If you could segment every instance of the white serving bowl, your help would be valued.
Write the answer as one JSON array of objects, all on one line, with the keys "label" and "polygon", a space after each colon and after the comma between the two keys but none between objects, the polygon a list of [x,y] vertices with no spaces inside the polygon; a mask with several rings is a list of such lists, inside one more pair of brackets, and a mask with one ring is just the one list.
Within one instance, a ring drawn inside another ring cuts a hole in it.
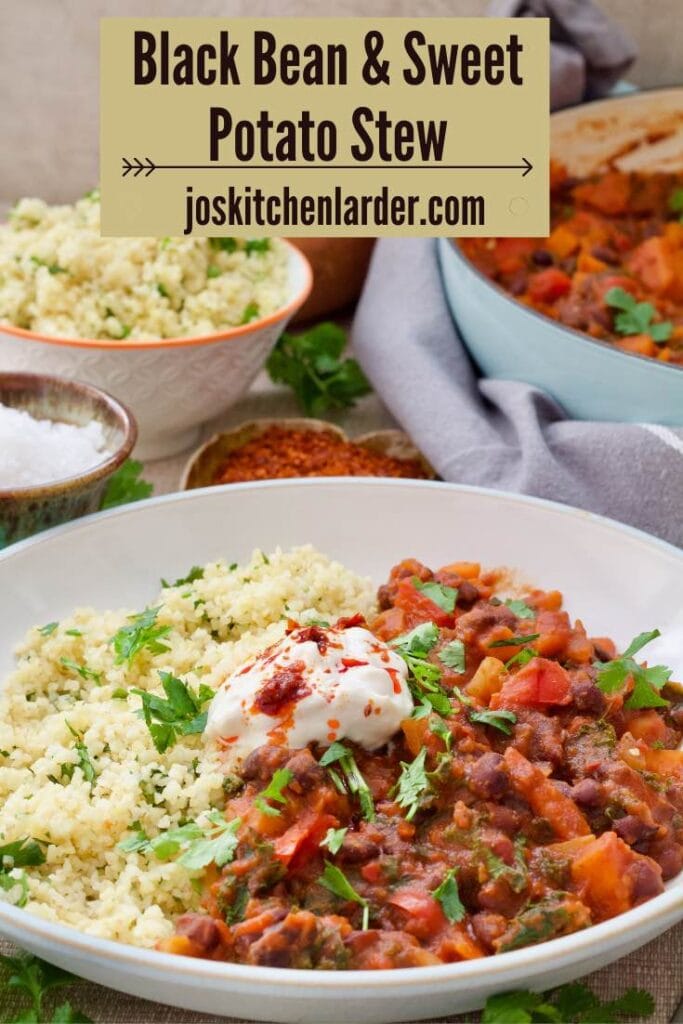
[{"label": "white serving bowl", "polygon": [[284,241],[288,251],[288,292],[284,305],[273,313],[244,325],[201,336],[148,341],[75,339],[42,334],[0,324],[0,370],[52,374],[82,380],[110,391],[132,410],[138,423],[139,435],[136,453],[141,458],[157,458],[182,452],[197,442],[202,424],[223,412],[244,394],[263,365],[281,332],[309,295],[312,285],[312,273],[308,261],[296,247]]},{"label": "white serving bowl", "polygon": [[[517,566],[525,579],[541,587],[562,589],[571,615],[580,616],[592,635],[611,635],[622,647],[643,630],[658,626],[664,635],[647,657],[668,661],[679,680],[683,674],[682,551],[638,531],[594,515],[541,500],[441,483],[360,478],[335,478],[232,485],[159,498],[90,517],[18,544],[0,555],[0,593],[12,594],[0,618],[0,679],[11,666],[11,650],[30,626],[62,618],[76,605],[145,607],[155,596],[159,578],[182,575],[188,567],[221,557],[228,561],[245,559],[253,550],[309,543],[380,583],[394,563],[410,554],[434,566],[456,559],[477,560],[488,566]],[[192,1010],[263,1021],[378,1024],[436,1017],[477,1008],[492,994],[521,987],[544,990],[584,975],[634,950],[683,918],[683,872],[657,897],[623,915],[569,936],[490,958],[430,967],[381,971],[305,971],[212,962],[145,950],[89,936],[0,902],[0,932],[23,947],[75,973],[129,993]]]}]

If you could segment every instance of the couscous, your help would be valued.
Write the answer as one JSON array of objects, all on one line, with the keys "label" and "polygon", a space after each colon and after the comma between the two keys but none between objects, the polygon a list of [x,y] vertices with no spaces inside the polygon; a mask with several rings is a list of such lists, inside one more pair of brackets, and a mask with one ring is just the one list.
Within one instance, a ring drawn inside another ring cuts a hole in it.
[{"label": "couscous", "polygon": [[0,322],[39,333],[70,338],[152,340],[204,335],[249,322],[276,311],[286,302],[288,278],[287,249],[279,239],[189,238],[134,238],[100,237],[100,199],[96,190],[72,205],[51,206],[39,199],[24,198],[15,205],[6,224],[0,226]]}]

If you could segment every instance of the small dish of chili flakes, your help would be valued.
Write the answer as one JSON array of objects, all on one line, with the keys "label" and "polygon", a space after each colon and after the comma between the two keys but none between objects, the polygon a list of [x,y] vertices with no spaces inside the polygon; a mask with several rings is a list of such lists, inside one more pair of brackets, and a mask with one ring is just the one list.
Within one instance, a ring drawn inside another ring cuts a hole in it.
[{"label": "small dish of chili flakes", "polygon": [[436,473],[406,435],[398,430],[376,431],[351,440],[339,427],[321,420],[292,418],[288,419],[263,419],[246,422],[230,431],[214,435],[191,456],[182,474],[180,487],[187,490],[200,487],[241,482],[299,477],[352,476],[398,477],[414,479],[436,479]]}]

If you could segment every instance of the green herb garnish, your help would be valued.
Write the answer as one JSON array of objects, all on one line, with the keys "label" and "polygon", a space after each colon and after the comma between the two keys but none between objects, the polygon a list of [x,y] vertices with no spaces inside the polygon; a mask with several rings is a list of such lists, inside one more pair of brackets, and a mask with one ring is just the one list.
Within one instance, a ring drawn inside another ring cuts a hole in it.
[{"label": "green herb garnish", "polygon": [[237,251],[237,240],[234,238],[208,238],[209,246],[215,250],[230,253]]},{"label": "green herb garnish", "polygon": [[271,806],[267,801],[271,801],[282,804],[287,804],[287,797],[283,795],[283,790],[293,779],[293,774],[288,768],[280,768],[275,771],[268,786],[255,798],[254,805],[263,813],[270,816],[281,816],[281,810]]},{"label": "green herb garnish", "polygon": [[160,860],[165,861],[182,854],[177,859],[177,863],[191,870],[198,870],[214,862],[219,868],[232,860],[238,844],[237,831],[241,824],[241,819],[225,820],[219,812],[213,811],[207,815],[208,826],[203,827],[195,822],[189,822],[182,826],[160,833],[150,840],[141,828],[137,828],[134,834],[117,845],[124,852],[138,852],[151,853]]},{"label": "green herb garnish", "polygon": [[680,215],[681,222],[683,222],[683,188],[676,188],[671,194],[668,201],[668,207],[671,212],[676,213]]},{"label": "green herb garnish", "polygon": [[455,867],[448,871],[440,885],[432,892],[432,896],[440,903],[445,916],[450,923],[456,923],[462,920],[466,914],[466,910],[460,898]]},{"label": "green herb garnish", "polygon": [[245,308],[239,321],[240,325],[245,325],[259,318],[260,314],[260,310],[258,304],[254,302],[249,302]]},{"label": "green herb garnish", "polygon": [[411,763],[401,762],[401,774],[392,792],[396,794],[396,800],[399,806],[407,810],[406,820],[411,821],[418,809],[423,797],[432,788],[426,771],[425,764],[427,752],[426,748],[422,747],[421,751]]},{"label": "green herb garnish", "polygon": [[367,900],[358,894],[341,870],[326,859],[324,872],[318,880],[319,883],[341,899],[355,902],[362,906],[363,910],[362,923],[362,930],[367,930],[369,925],[369,905]]},{"label": "green herb garnish", "polygon": [[628,292],[622,288],[616,287],[608,290],[605,296],[605,302],[609,307],[619,310],[614,319],[614,327],[621,334],[628,336],[648,333],[655,342],[660,343],[667,341],[671,335],[674,328],[669,321],[653,322],[657,311],[650,302],[639,302]]},{"label": "green herb garnish", "polygon": [[249,256],[255,253],[263,254],[269,251],[271,247],[271,242],[269,238],[264,238],[262,239],[250,239],[245,242],[245,252]]},{"label": "green herb garnish", "polygon": [[415,589],[430,600],[446,613],[451,614],[454,610],[458,594],[458,590],[451,587],[442,585],[435,581],[422,582],[417,576],[412,578],[412,583]]},{"label": "green herb garnish", "polygon": [[[65,718],[65,722],[70,733],[75,737],[76,741],[74,748],[77,754],[77,760],[76,764],[66,765],[62,765],[62,774],[66,775],[70,779],[72,777],[74,768],[79,766],[85,781],[89,782],[92,790],[98,774],[95,768],[89,749],[83,741],[83,737],[81,733],[74,729]],[[72,770],[69,774],[69,768]]]},{"label": "green herb garnish", "polygon": [[498,710],[490,710],[487,709],[479,711],[470,710],[468,714],[470,721],[493,727],[508,735],[512,733],[511,725],[517,722],[517,716],[511,711],[502,709]]},{"label": "green herb garnish", "polygon": [[372,795],[367,783],[359,770],[352,752],[343,744],[336,741],[326,750],[319,762],[321,766],[328,767],[337,762],[344,775],[345,788],[351,793],[357,795],[364,817],[369,821],[373,821],[375,817],[375,810]]},{"label": "green herb garnish", "polygon": [[141,478],[143,468],[142,463],[128,458],[108,481],[100,507],[103,510],[144,499],[150,496],[153,491],[153,485]]},{"label": "green herb garnish", "polygon": [[214,265],[209,265],[207,268],[207,278],[212,279],[216,278],[222,274],[221,270],[218,266]]},{"label": "green herb garnish", "polygon": [[438,652],[438,657],[441,662],[454,671],[460,674],[464,673],[466,668],[465,651],[465,646],[461,640],[455,639],[449,643]]},{"label": "green herb garnish", "polygon": [[524,645],[538,639],[541,634],[539,633],[535,633],[521,636],[515,636],[494,641],[487,645],[489,649],[500,648]]},{"label": "green herb garnish", "polygon": [[327,322],[318,325],[305,332],[298,334],[283,333],[266,363],[267,371],[274,382],[291,387],[302,410],[309,416],[318,416],[330,409],[343,409],[353,406],[358,398],[368,393],[371,389],[370,385],[356,360],[352,358],[341,359],[346,343],[346,332],[334,323]]},{"label": "green herb garnish", "polygon": [[450,752],[452,741],[452,734],[443,719],[439,716],[431,717],[428,724],[431,732],[441,738],[448,752]]},{"label": "green herb garnish", "polygon": [[440,685],[442,673],[440,668],[428,659],[428,655],[439,639],[439,629],[433,622],[421,624],[408,633],[403,634],[391,641],[391,644],[405,661],[410,673],[409,684],[413,697],[419,702],[428,701],[441,716],[448,716],[452,711],[449,697]]},{"label": "green herb garnish", "polygon": [[171,627],[166,625],[157,625],[156,620],[161,606],[153,608],[147,608],[143,612],[131,617],[130,624],[120,628],[111,640],[116,654],[115,665],[126,663],[130,666],[133,661],[141,652],[146,651],[154,655],[166,652],[171,648],[160,641],[171,632]]},{"label": "green herb garnish", "polygon": [[156,282],[156,288],[160,296],[165,298],[170,299],[170,294],[168,290],[164,284],[160,282]]},{"label": "green herb garnish", "polygon": [[504,603],[519,619],[534,619],[536,616],[536,611],[520,599],[506,599]]},{"label": "green herb garnish", "polygon": [[667,706],[669,702],[660,696],[659,690],[669,681],[672,671],[661,664],[646,669],[635,661],[633,656],[646,645],[661,635],[659,629],[638,634],[629,645],[621,657],[607,663],[597,662],[594,666],[597,671],[596,683],[604,693],[612,693],[620,689],[630,676],[633,681],[633,690],[624,705],[628,710],[653,707]]},{"label": "green herb garnish", "polygon": [[327,848],[331,854],[335,854],[339,852],[343,844],[348,828],[345,827],[337,829],[329,828],[325,836],[320,845]]},{"label": "green herb garnish", "polygon": [[177,579],[173,583],[161,578],[161,586],[164,588],[178,587],[191,584],[204,578],[204,569],[198,566],[192,566],[186,575]]},{"label": "green herb garnish", "polygon": [[[85,681],[90,680],[99,685],[101,681],[102,673],[91,669],[85,665],[80,665],[72,659],[61,657],[60,664],[66,668],[78,674]],[[81,635],[79,632],[77,635]]]},{"label": "green herb garnish", "polygon": [[92,1020],[74,1006],[68,1001],[56,1006],[56,999],[48,1009],[45,999],[48,994],[60,987],[77,985],[81,980],[61,969],[28,954],[23,953],[17,956],[0,955],[0,963],[4,969],[3,975],[0,979],[0,990],[5,994],[20,993],[29,1003],[11,1019],[5,1018],[8,1024],[37,1024],[42,1021],[46,1024],[93,1024]]},{"label": "green herb garnish", "polygon": [[39,628],[40,634],[45,637],[52,635],[60,624],[56,621],[47,623],[47,624]]},{"label": "green herb garnish", "polygon": [[518,990],[488,997],[481,1020],[483,1024],[545,1024],[549,1022],[580,1024],[613,1024],[624,1019],[647,1018],[653,1014],[655,1006],[652,996],[646,990],[630,989],[615,1000],[603,1002],[586,986],[580,983],[570,983],[562,986],[552,992],[541,994],[525,990]]},{"label": "green herb garnish", "polygon": [[180,736],[200,734],[204,731],[208,712],[201,709],[216,694],[211,687],[201,684],[196,692],[179,678],[166,671],[160,671],[159,675],[167,699],[134,687],[130,692],[140,696],[142,703],[141,714],[145,721],[157,751],[163,753],[175,744]]}]

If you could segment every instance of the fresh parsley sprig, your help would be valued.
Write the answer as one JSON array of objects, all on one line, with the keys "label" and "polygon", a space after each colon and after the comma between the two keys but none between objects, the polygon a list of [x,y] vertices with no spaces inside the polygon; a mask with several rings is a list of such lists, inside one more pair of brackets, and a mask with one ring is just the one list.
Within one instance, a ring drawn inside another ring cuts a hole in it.
[{"label": "fresh parsley sprig", "polygon": [[616,692],[623,687],[630,676],[633,682],[633,689],[624,706],[629,710],[644,708],[667,706],[669,702],[660,696],[659,690],[671,679],[671,670],[659,664],[645,669],[634,660],[634,656],[646,645],[661,635],[657,628],[640,634],[633,639],[621,657],[606,663],[596,662],[594,666],[597,671],[596,681],[599,689],[608,694]]},{"label": "fresh parsley sprig", "polygon": [[254,800],[254,805],[264,814],[268,816],[281,816],[281,809],[271,806],[270,801],[282,804],[287,804],[287,798],[282,792],[292,780],[294,776],[290,769],[285,767],[276,770],[273,775],[269,784]]},{"label": "fresh parsley sprig", "polygon": [[324,872],[318,880],[319,883],[341,899],[352,901],[362,906],[362,930],[367,930],[369,926],[369,902],[358,894],[341,870],[326,859]]},{"label": "fresh parsley sprig", "polygon": [[505,599],[504,604],[520,619],[534,619],[536,616],[536,612],[527,603],[520,599]]},{"label": "fresh parsley sprig", "polygon": [[79,1010],[73,1007],[69,1000],[56,1006],[56,1000],[52,1001],[51,1008],[47,1006],[46,997],[58,988],[80,984],[80,979],[57,967],[26,953],[15,956],[0,955],[0,963],[4,969],[0,978],[0,992],[19,994],[29,1002],[14,1018],[4,1018],[8,1024],[93,1024],[92,1020]]},{"label": "fresh parsley sprig", "polygon": [[370,391],[371,387],[356,360],[352,358],[341,358],[346,344],[346,332],[334,323],[328,322],[320,324],[305,332],[296,335],[288,333],[282,334],[266,363],[267,370],[273,382],[287,385],[292,388],[299,404],[306,415],[317,416],[330,409],[343,409],[354,405],[356,400]]},{"label": "fresh parsley sprig", "polygon": [[[357,796],[365,819],[372,822],[375,817],[374,803],[371,792],[357,765],[354,757],[349,748],[339,741],[334,741],[320,759],[320,765],[327,768],[337,787],[342,792],[349,792]],[[338,763],[343,775],[343,779],[329,766]]]},{"label": "fresh parsley sprig", "polygon": [[108,481],[100,507],[101,511],[147,498],[153,493],[153,485],[142,478],[143,466],[141,462],[130,459],[124,462]]},{"label": "fresh parsley sprig", "polygon": [[199,870],[213,862],[220,868],[232,860],[239,841],[236,834],[241,824],[241,819],[237,818],[227,822],[218,811],[213,811],[206,814],[207,824],[205,828],[196,822],[189,822],[177,828],[165,831],[150,839],[139,826],[132,835],[118,843],[118,848],[123,852],[140,852],[152,854],[158,859],[164,861],[177,857],[177,863],[189,870]]},{"label": "fresh parsley sprig", "polygon": [[204,569],[198,566],[192,566],[185,576],[179,578],[172,582],[170,582],[162,578],[160,582],[163,588],[173,588],[191,584],[204,578]]},{"label": "fresh parsley sprig", "polygon": [[344,827],[339,829],[329,828],[320,845],[327,848],[332,855],[337,854],[342,847],[348,828]]},{"label": "fresh parsley sprig", "polygon": [[98,774],[94,764],[89,750],[83,739],[83,735],[71,726],[69,722],[65,719],[65,723],[69,731],[76,741],[74,745],[77,755],[77,760],[75,764],[73,763],[62,765],[62,774],[71,779],[75,768],[79,767],[82,773],[84,780],[90,783],[91,789],[93,788]]},{"label": "fresh parsley sprig", "polygon": [[655,1005],[651,994],[645,990],[629,989],[617,999],[603,1002],[583,983],[569,983],[551,992],[542,994],[523,990],[519,990],[492,996],[487,1000],[481,1020],[482,1024],[543,1024],[549,1022],[580,1024],[611,1024],[619,1021],[647,1018],[653,1015]]},{"label": "fresh parsley sprig", "polygon": [[412,578],[412,583],[416,590],[421,593],[446,613],[450,614],[454,611],[458,594],[458,589],[440,584],[434,580],[423,582],[416,576]]},{"label": "fresh parsley sprig", "polygon": [[129,692],[141,697],[142,707],[140,713],[144,719],[158,753],[163,753],[175,744],[180,736],[200,734],[205,730],[208,712],[202,708],[215,696],[214,690],[202,683],[196,691],[170,672],[160,671],[159,674],[166,698],[135,688]]},{"label": "fresh parsley sprig", "polygon": [[437,655],[440,661],[453,671],[459,674],[463,674],[466,669],[466,655],[464,643],[458,639],[454,639],[442,648]]},{"label": "fresh parsley sprig", "polygon": [[512,731],[511,726],[516,723],[517,717],[514,712],[504,709],[480,709],[468,695],[458,687],[454,687],[453,693],[466,709],[468,717],[471,722],[490,726],[496,728],[509,736]]},{"label": "fresh parsley sprig", "polygon": [[605,301],[608,306],[619,311],[616,315],[614,321],[614,327],[621,334],[628,336],[647,334],[657,343],[662,343],[670,339],[674,326],[668,321],[653,322],[657,311],[650,302],[638,302],[629,292],[622,288],[615,287],[608,290],[605,295]]},{"label": "fresh parsley sprig", "polygon": [[161,642],[171,631],[171,627],[167,625],[158,625],[156,620],[161,607],[147,608],[141,613],[130,617],[130,623],[120,628],[110,641],[116,654],[115,665],[126,663],[129,667],[142,651],[146,651],[154,655],[166,652],[170,649],[167,644]]},{"label": "fresh parsley sprig", "polygon": [[4,899],[11,904],[20,907],[25,906],[28,900],[28,879],[23,868],[38,865],[45,863],[46,857],[45,848],[47,844],[27,837],[7,844],[0,846],[0,887],[4,893]]}]

